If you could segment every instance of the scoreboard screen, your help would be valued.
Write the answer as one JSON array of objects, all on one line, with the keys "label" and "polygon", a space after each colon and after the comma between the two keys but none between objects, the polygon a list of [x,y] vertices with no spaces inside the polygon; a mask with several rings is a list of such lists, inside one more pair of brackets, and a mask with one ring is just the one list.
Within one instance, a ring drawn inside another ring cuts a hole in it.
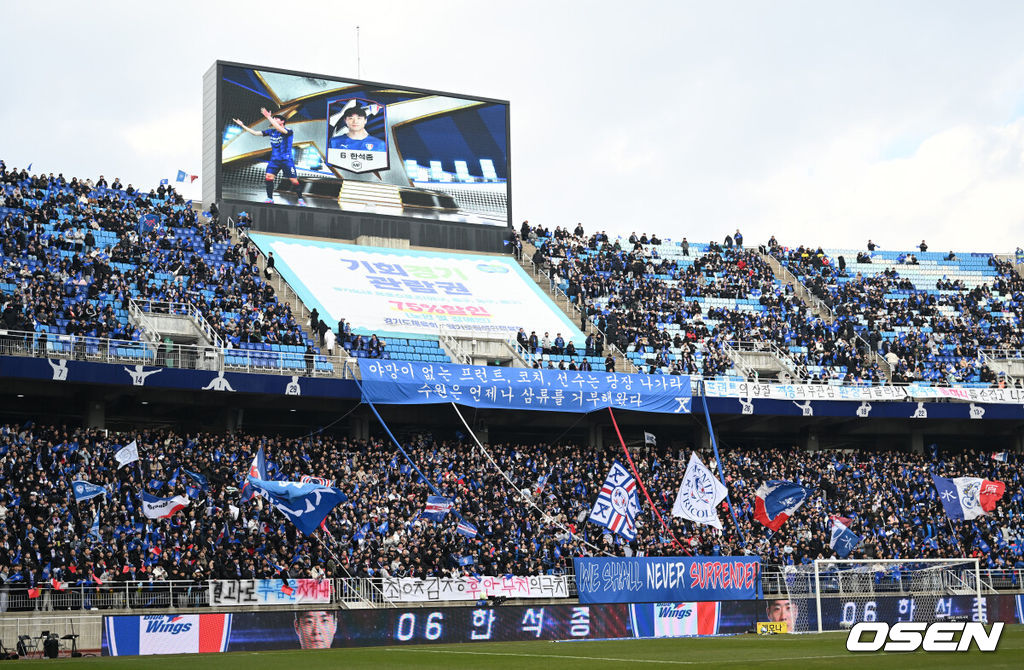
[{"label": "scoreboard screen", "polygon": [[217,62],[206,95],[216,97],[215,128],[204,128],[206,155],[216,152],[216,198],[330,210],[504,226],[509,223],[509,103],[505,101],[255,66]]}]

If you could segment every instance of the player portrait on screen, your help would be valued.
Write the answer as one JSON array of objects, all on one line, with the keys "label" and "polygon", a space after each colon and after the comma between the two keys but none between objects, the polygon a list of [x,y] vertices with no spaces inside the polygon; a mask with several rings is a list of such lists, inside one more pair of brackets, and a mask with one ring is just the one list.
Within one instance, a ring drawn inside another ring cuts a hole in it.
[{"label": "player portrait on screen", "polygon": [[371,133],[371,127],[380,134],[386,134],[386,107],[374,101],[353,98],[333,100],[328,103],[328,163],[356,173],[386,169],[388,165],[388,149],[387,142]]},{"label": "player portrait on screen", "polygon": [[319,610],[296,612],[294,622],[294,629],[299,641],[300,649],[326,649],[331,647],[337,627],[337,613],[333,611]]},{"label": "player portrait on screen", "polygon": [[787,631],[792,632],[795,630],[795,625],[799,612],[799,607],[797,603],[788,599],[777,599],[773,600],[768,600],[766,611],[768,621],[775,622],[787,622]]},{"label": "player portrait on screen", "polygon": [[293,145],[294,132],[287,128],[287,120],[282,116],[272,115],[266,108],[261,108],[261,113],[271,125],[270,129],[260,131],[252,129],[236,117],[233,121],[246,132],[255,136],[264,136],[270,138],[271,150],[270,159],[267,163],[265,177],[266,203],[273,203],[274,183],[277,173],[284,171],[284,177],[290,180],[297,197],[297,203],[301,206],[305,205],[301,183],[299,182],[294,160]]}]

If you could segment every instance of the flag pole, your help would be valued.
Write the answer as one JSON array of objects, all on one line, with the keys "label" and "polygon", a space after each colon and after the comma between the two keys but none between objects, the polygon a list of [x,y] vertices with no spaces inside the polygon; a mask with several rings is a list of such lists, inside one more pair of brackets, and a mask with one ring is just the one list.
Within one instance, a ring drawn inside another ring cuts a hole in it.
[{"label": "flag pole", "polygon": [[967,558],[966,552],[960,540],[958,535],[955,530],[948,515],[947,516],[947,523],[953,536],[957,543],[960,548],[963,557]]},{"label": "flag pole", "polygon": [[721,484],[726,487],[726,499],[729,510],[741,542],[741,546],[746,545],[746,540],[735,513],[728,487],[724,481],[724,463],[720,457],[707,402],[707,389],[705,383],[702,388],[701,397],[708,431],[715,458],[718,465],[718,477]]},{"label": "flag pole", "polygon": [[[483,445],[469,425],[455,403],[452,401],[451,405],[473,439],[477,446],[508,483],[513,491],[518,491],[518,488],[508,475],[504,472]],[[581,536],[545,513],[531,498],[525,498],[526,502],[541,513],[541,521],[543,522],[545,517],[549,518],[549,522],[566,531],[572,537],[577,538],[586,546],[607,556],[613,556],[615,555],[590,543]]]}]

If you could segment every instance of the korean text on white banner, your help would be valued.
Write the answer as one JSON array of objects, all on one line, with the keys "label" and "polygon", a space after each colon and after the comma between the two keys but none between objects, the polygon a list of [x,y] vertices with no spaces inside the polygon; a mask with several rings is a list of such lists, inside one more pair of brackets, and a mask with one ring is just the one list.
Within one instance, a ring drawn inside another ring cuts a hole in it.
[{"label": "korean text on white banner", "polygon": [[537,576],[474,577],[421,579],[413,578],[384,578],[382,586],[384,599],[394,602],[475,601],[484,598],[498,596],[510,598],[569,598],[567,577],[560,575],[539,575]]},{"label": "korean text on white banner", "polygon": [[290,580],[286,583],[279,579],[248,579],[244,580],[210,580],[209,585],[209,603],[211,607],[226,606],[256,606],[302,604],[330,604],[332,594],[332,584],[330,580],[300,579]]}]

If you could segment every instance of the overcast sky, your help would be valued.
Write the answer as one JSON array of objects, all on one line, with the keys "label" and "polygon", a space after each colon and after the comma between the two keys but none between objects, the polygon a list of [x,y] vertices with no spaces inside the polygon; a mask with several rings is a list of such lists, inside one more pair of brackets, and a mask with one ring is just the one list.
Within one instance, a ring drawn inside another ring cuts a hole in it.
[{"label": "overcast sky", "polygon": [[[149,187],[180,170],[200,172],[202,75],[217,58],[511,100],[513,221],[603,229],[610,233],[655,232],[674,239],[718,239],[740,227],[750,244],[775,234],[782,243],[861,247],[870,236],[887,249],[909,248],[926,238],[933,250],[1004,251],[1024,242],[1024,2],[627,2],[324,2],[28,3],[0,0],[0,40],[5,56],[0,124],[0,155],[8,164],[81,176],[106,175]],[[355,26],[361,29],[361,69],[357,74]]]}]

